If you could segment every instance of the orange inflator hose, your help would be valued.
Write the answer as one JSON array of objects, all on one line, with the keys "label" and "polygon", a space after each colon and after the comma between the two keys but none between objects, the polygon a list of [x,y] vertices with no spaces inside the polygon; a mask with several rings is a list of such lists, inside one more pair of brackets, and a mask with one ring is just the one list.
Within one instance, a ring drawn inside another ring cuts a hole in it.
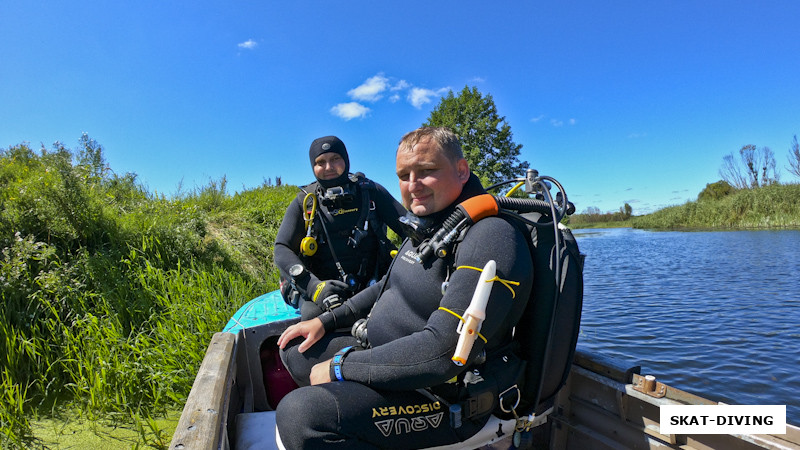
[{"label": "orange inflator hose", "polygon": [[491,194],[483,194],[467,199],[460,204],[473,223],[478,221],[486,217],[497,215],[499,211],[499,208],[496,200]]}]

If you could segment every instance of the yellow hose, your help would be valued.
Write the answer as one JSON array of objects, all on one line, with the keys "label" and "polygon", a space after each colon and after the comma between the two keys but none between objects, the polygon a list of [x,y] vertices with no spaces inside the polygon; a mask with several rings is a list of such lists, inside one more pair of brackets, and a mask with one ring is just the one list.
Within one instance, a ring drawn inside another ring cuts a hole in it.
[{"label": "yellow hose", "polygon": [[[306,231],[307,229],[308,231],[313,223],[313,219],[315,215],[317,206],[317,199],[315,193],[309,193],[304,197],[303,204],[303,214]],[[309,197],[311,198],[312,202],[312,206],[310,213],[307,209],[307,205]]]},{"label": "yellow hose", "polygon": [[505,197],[510,197],[512,193],[525,184],[525,182],[523,181],[517,184],[510,190],[505,194]]}]

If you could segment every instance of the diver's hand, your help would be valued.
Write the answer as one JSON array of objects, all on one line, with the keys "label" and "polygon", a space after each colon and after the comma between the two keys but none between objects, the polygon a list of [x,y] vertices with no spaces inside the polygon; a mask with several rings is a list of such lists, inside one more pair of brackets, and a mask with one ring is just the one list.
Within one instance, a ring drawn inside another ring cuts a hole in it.
[{"label": "diver's hand", "polygon": [[327,299],[332,296],[337,296],[343,300],[349,297],[349,288],[347,284],[342,281],[333,279],[320,282],[316,287],[311,297],[314,302],[321,306],[322,306],[323,300]]},{"label": "diver's hand", "polygon": [[332,381],[330,377],[330,364],[333,359],[331,359],[318,363],[313,366],[309,377],[311,385],[315,385],[320,384],[327,383]]},{"label": "diver's hand", "polygon": [[288,327],[281,335],[278,340],[278,345],[282,350],[291,341],[298,337],[305,337],[305,339],[298,347],[298,352],[303,353],[325,335],[325,330],[321,320],[318,317],[310,320],[297,323]]}]

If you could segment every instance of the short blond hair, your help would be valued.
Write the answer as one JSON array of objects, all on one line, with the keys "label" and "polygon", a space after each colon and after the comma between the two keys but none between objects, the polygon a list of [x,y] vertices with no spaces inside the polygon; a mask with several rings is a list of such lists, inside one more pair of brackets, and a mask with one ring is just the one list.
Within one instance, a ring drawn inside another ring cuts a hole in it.
[{"label": "short blond hair", "polygon": [[398,146],[398,150],[409,151],[418,143],[429,139],[436,143],[443,155],[454,164],[464,158],[463,153],[458,136],[449,129],[444,127],[422,127],[407,133],[401,139]]}]

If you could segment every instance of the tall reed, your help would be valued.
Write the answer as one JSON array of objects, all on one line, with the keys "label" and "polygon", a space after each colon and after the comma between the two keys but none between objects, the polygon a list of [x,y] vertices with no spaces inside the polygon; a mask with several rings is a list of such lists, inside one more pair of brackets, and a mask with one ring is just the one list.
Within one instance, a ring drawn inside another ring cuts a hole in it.
[{"label": "tall reed", "polygon": [[74,410],[88,418],[136,425],[145,444],[160,448],[170,439],[158,430],[153,417],[182,406],[211,335],[222,328],[232,313],[249,299],[276,288],[277,277],[272,260],[272,242],[286,206],[296,192],[295,188],[265,186],[234,195],[227,193],[225,180],[211,182],[206,187],[168,199],[147,193],[132,174],[118,176],[105,165],[101,146],[84,135],[76,151],[59,144],[35,152],[25,143],[0,152],[0,301],[0,447],[27,447],[36,441],[29,419]]},{"label": "tall reed", "polygon": [[773,185],[752,189],[739,190],[722,198],[688,202],[682,205],[668,207],[646,216],[633,217],[631,225],[635,228],[668,229],[754,229],[779,228],[800,228],[800,184],[788,184],[786,185]]}]

